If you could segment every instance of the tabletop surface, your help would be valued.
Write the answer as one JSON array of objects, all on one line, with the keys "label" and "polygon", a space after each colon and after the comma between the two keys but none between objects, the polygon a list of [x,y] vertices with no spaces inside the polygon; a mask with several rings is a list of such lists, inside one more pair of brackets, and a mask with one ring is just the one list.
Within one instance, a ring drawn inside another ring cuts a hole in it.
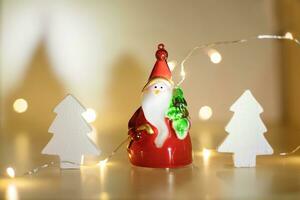
[{"label": "tabletop surface", "polygon": [[[96,133],[92,136],[102,151],[101,156],[96,158],[84,158],[87,164],[78,170],[60,170],[58,166],[58,157],[52,156],[40,155],[41,150],[52,136],[46,132],[29,130],[17,131],[3,131],[0,137],[1,160],[0,167],[0,197],[13,200],[18,199],[300,199],[300,152],[287,156],[280,156],[279,152],[290,151],[300,143],[297,132],[278,127],[272,128],[265,135],[275,152],[273,156],[257,156],[257,168],[233,168],[232,154],[221,154],[211,150],[203,151],[203,148],[214,149],[227,135],[222,128],[214,126],[204,128],[200,126],[193,126],[191,134],[194,152],[194,160],[191,166],[175,169],[156,169],[136,167],[131,165],[128,161],[125,144],[106,164],[100,165],[95,164],[100,160],[104,159],[126,136],[126,131],[122,130],[104,134]],[[33,175],[22,175],[28,171],[53,161],[54,165],[38,171]],[[9,165],[16,170],[16,177],[12,179],[6,176],[5,171]]]}]

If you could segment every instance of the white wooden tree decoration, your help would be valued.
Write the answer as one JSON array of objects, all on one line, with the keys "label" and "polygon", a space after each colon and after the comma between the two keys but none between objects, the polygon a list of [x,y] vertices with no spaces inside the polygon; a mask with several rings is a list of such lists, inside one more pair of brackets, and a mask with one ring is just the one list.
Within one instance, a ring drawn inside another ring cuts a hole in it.
[{"label": "white wooden tree decoration", "polygon": [[231,106],[230,111],[234,112],[233,116],[228,124],[225,129],[229,134],[222,144],[218,147],[218,152],[233,153],[233,158],[235,167],[256,167],[256,155],[268,155],[273,154],[273,149],[268,143],[264,136],[264,134],[267,130],[263,122],[260,117],[260,115],[263,111],[263,108],[261,106],[253,96],[250,90],[246,90],[238,100]]},{"label": "white wooden tree decoration", "polygon": [[85,120],[82,115],[86,110],[76,98],[71,95],[67,95],[55,108],[54,111],[57,115],[50,127],[48,131],[54,135],[50,141],[42,151],[42,154],[57,155],[60,157],[60,168],[65,169],[79,168],[82,163],[82,155],[99,155],[100,152],[94,143],[90,139],[87,134],[93,130]]}]

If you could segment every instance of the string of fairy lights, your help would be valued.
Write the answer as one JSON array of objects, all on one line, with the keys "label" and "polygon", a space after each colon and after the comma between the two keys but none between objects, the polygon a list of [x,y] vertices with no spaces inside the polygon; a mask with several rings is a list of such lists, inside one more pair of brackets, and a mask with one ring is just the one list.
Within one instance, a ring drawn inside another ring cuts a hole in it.
[{"label": "string of fairy lights", "polygon": [[[60,161],[59,163],[68,163],[75,165],[83,166],[87,166],[91,167],[96,166],[105,166],[108,161],[117,153],[120,148],[130,140],[130,139],[129,135],[128,137],[115,147],[113,151],[104,159],[100,161],[95,164],[86,165],[82,165],[74,162],[66,161]],[[44,164],[26,172],[21,176],[29,176],[33,175],[46,168],[53,166],[58,163],[54,162],[55,161],[51,161],[51,162]],[[16,177],[15,171],[14,168],[10,167],[9,166],[6,170],[6,173],[8,177],[12,178]]]},{"label": "string of fairy lights", "polygon": [[[180,74],[181,80],[175,85],[179,86],[185,81],[186,77],[186,62],[193,56],[195,52],[206,49],[210,51],[206,51],[212,63],[217,64],[222,61],[222,55],[216,50],[212,48],[219,46],[240,44],[255,40],[289,40],[300,46],[299,40],[293,36],[289,31],[283,35],[271,35],[265,34],[243,39],[227,41],[221,41],[200,45],[193,48],[182,61],[180,64]],[[118,151],[124,144],[128,142],[130,138],[126,136],[126,139],[116,146],[116,148],[104,159],[95,164],[88,166],[104,166]],[[24,99],[18,99],[14,102],[13,107],[16,112],[21,113],[26,112],[28,105],[27,101]],[[26,176],[36,174],[41,170],[57,164],[52,161],[42,165],[24,173],[22,176]],[[212,109],[208,106],[203,106],[199,111],[199,117],[205,120],[209,119],[212,114]],[[82,116],[89,122],[93,122],[96,118],[96,112],[92,109],[88,109],[86,113]],[[13,167],[7,167],[6,172],[7,176],[11,178],[16,178],[16,173]],[[296,148],[289,152],[285,152],[278,154],[281,156],[288,156],[295,153],[300,149],[300,145],[296,147]],[[202,152],[203,158],[208,158],[211,154],[212,151],[216,151],[213,149],[208,149],[204,148]],[[168,63],[172,72],[176,65],[176,60]],[[77,164],[67,161],[62,161],[65,162],[70,162],[68,163]],[[87,166],[86,164],[82,166]]]},{"label": "string of fairy lights", "polygon": [[[298,39],[293,37],[292,33],[288,32],[284,35],[257,35],[257,36],[244,39],[235,40],[227,41],[221,41],[205,44],[198,46],[194,47],[187,55],[182,61],[180,67],[181,67],[180,72],[181,79],[177,84],[177,86],[180,86],[184,81],[186,77],[185,66],[185,64],[189,59],[196,51],[201,50],[208,48],[212,48],[218,46],[230,45],[237,44],[245,43],[254,40],[267,40],[265,39],[272,40],[288,40],[292,41],[298,45],[300,45],[300,43]],[[215,50],[211,50],[209,54],[210,58],[213,63],[217,63],[221,61],[222,58],[220,54]]]}]

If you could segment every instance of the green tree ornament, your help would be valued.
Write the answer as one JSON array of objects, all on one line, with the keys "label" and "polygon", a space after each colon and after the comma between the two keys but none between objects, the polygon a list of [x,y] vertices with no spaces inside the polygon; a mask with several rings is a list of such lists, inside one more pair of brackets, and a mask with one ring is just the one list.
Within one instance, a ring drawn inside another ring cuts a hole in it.
[{"label": "green tree ornament", "polygon": [[185,99],[184,98],[183,92],[181,88],[177,87],[175,89],[174,87],[172,99],[168,110],[166,114],[168,118],[172,120],[172,126],[175,131],[176,134],[179,139],[184,139],[186,136],[188,132],[190,127],[190,123],[188,119],[189,115],[189,113],[187,109],[187,104]]}]

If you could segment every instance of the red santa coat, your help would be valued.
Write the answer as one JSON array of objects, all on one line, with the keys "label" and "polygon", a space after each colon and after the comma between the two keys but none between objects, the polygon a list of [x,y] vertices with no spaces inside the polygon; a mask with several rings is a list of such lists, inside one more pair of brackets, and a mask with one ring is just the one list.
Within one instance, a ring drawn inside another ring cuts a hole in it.
[{"label": "red santa coat", "polygon": [[[140,107],[134,114],[130,120],[128,126],[129,130],[129,134],[132,138],[128,146],[129,159],[133,165],[145,167],[158,168],[173,168],[188,165],[192,163],[192,146],[189,134],[182,140],[178,139],[175,132],[172,127],[172,122],[167,117],[165,120],[169,130],[169,135],[161,148],[157,148],[154,142],[158,132],[156,128],[147,121],[144,115],[142,108]],[[143,131],[140,127],[144,127],[148,125],[148,131],[144,129]],[[152,127],[153,132],[149,131]]]}]

